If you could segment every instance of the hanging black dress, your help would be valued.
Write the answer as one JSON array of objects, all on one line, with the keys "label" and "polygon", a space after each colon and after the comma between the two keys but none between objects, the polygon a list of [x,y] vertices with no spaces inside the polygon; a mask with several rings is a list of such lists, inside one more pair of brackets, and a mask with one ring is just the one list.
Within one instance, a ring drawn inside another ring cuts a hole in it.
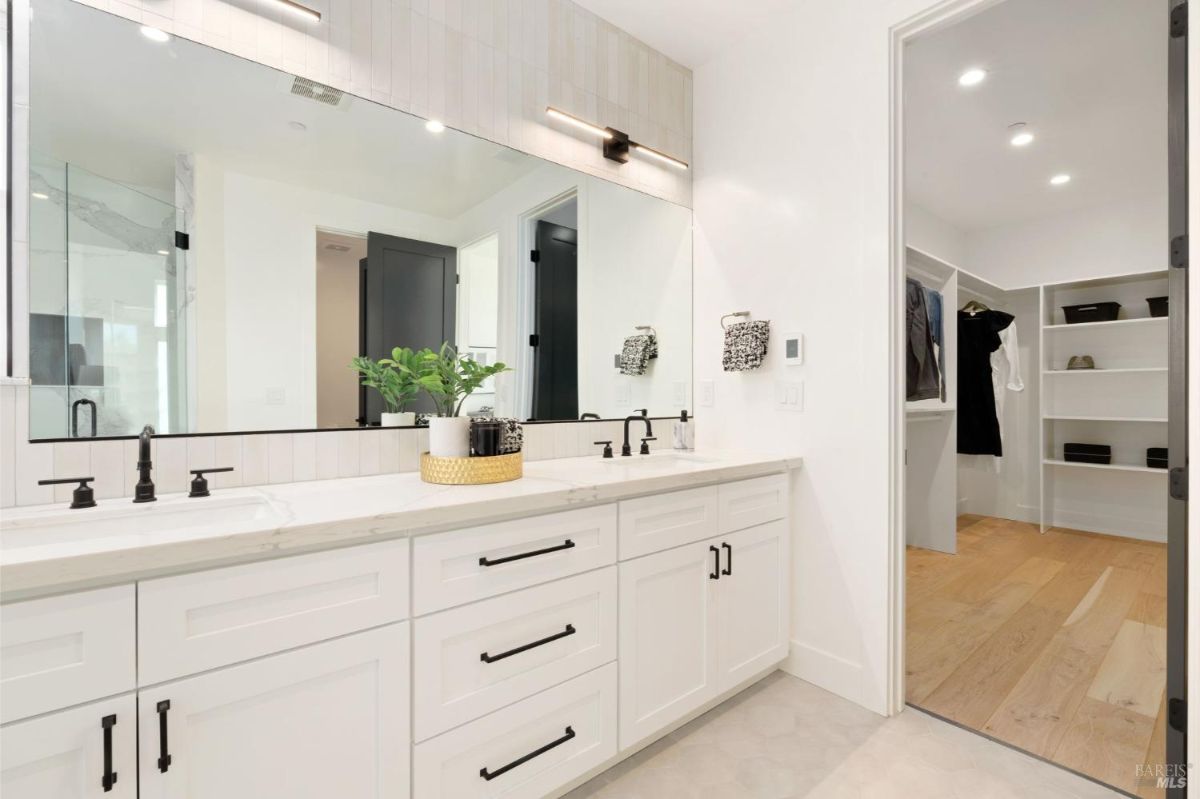
[{"label": "hanging black dress", "polygon": [[958,407],[957,452],[961,454],[977,454],[1002,456],[1002,445],[992,377],[991,354],[1001,346],[1000,332],[1008,328],[1015,317],[1002,311],[988,310],[973,314],[965,311],[958,311]]}]

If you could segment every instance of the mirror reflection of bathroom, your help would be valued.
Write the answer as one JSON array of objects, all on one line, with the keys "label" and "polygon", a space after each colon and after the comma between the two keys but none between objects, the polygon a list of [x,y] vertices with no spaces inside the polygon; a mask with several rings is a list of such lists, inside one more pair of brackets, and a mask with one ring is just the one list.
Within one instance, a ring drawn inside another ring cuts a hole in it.
[{"label": "mirror reflection of bathroom", "polygon": [[[134,435],[148,422],[161,434],[356,427],[434,410],[430,397],[418,396],[393,409],[349,367],[355,357],[386,358],[395,347],[438,351],[445,343],[481,364],[509,366],[474,392],[462,412],[539,421],[624,417],[644,408],[650,416],[678,416],[691,400],[691,213],[688,209],[384,106],[177,37],[148,47],[136,24],[68,0],[37,0],[31,27],[31,394],[32,439]],[[642,324],[654,326],[659,354],[640,374],[622,372],[617,357]]]},{"label": "mirror reflection of bathroom", "polygon": [[906,298],[906,500],[907,562],[906,695],[908,703],[1135,796],[1163,796],[1153,779],[1139,779],[1139,765],[1166,763],[1166,653],[1168,320],[1167,36],[1167,4],[1140,0],[1004,0],[912,40],[904,54]]}]

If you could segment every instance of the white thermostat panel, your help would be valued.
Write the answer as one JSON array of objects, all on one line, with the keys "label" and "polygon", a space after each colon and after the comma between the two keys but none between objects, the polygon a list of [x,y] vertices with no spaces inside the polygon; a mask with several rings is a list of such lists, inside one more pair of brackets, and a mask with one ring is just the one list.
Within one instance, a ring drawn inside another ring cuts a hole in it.
[{"label": "white thermostat panel", "polygon": [[803,364],[804,358],[804,353],[803,334],[798,333],[786,333],[783,338],[783,343],[784,363],[788,366],[798,366]]}]

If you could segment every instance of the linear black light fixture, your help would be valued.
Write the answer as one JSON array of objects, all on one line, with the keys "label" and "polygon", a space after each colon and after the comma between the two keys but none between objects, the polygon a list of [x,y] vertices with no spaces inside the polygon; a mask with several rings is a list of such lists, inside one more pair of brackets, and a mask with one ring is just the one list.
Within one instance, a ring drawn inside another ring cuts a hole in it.
[{"label": "linear black light fixture", "polygon": [[628,163],[630,151],[634,150],[658,161],[680,169],[689,169],[689,164],[681,160],[631,140],[627,133],[608,127],[600,127],[548,105],[546,109],[547,116],[593,134],[601,138],[603,142],[603,156],[620,163]]},{"label": "linear black light fixture", "polygon": [[282,8],[295,14],[312,22],[321,22],[321,14],[313,9],[291,0],[273,0],[273,2]]}]

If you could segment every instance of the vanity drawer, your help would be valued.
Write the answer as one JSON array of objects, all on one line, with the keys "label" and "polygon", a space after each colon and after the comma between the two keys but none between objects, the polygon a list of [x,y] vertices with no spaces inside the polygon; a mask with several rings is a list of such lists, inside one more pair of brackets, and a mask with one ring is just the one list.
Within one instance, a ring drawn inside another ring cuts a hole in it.
[{"label": "vanity drawer", "polygon": [[415,699],[415,739],[423,740],[616,659],[616,566],[610,567],[418,619],[415,623],[414,651]]},{"label": "vanity drawer", "polygon": [[616,562],[616,505],[600,506],[423,536],[414,540],[414,613],[420,615],[482,599],[611,564]]},{"label": "vanity drawer", "polygon": [[777,474],[732,483],[722,484],[719,488],[719,514],[720,524],[719,535],[784,518],[788,515],[789,480],[787,474]]},{"label": "vanity drawer", "polygon": [[482,799],[502,796],[506,799],[540,799],[613,757],[617,752],[616,719],[616,664],[609,664],[414,747],[414,796],[423,799]]},{"label": "vanity drawer", "polygon": [[409,542],[405,539],[320,552],[140,582],[138,586],[139,685],[148,685],[407,618]]},{"label": "vanity drawer", "polygon": [[131,690],[135,687],[136,620],[135,589],[131,584],[0,606],[0,722],[7,722]]},{"label": "vanity drawer", "polygon": [[620,503],[620,559],[625,560],[712,537],[718,534],[718,486],[699,488],[627,500]]}]

